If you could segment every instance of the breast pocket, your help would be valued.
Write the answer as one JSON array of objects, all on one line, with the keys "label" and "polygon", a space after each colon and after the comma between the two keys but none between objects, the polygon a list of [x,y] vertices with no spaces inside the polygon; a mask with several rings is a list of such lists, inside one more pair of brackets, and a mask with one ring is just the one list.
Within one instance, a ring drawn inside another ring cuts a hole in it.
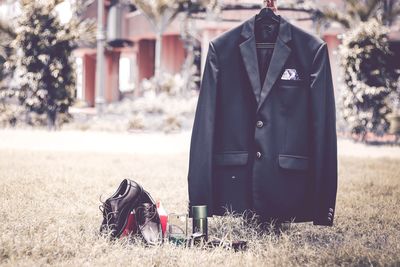
[{"label": "breast pocket", "polygon": [[298,102],[307,97],[307,89],[305,80],[281,80],[277,83],[278,89],[278,93],[281,104],[283,109],[286,110],[290,110],[292,106],[293,106]]}]

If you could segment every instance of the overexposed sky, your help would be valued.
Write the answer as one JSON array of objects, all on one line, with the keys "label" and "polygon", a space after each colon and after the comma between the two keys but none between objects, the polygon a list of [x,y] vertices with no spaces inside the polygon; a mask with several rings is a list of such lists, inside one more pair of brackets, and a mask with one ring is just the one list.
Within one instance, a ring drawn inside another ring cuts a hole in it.
[{"label": "overexposed sky", "polygon": [[[2,20],[6,20],[11,19],[15,17],[20,13],[20,9],[18,1],[5,1],[1,3],[0,4],[0,19]],[[59,15],[60,19],[62,23],[66,23],[70,20],[72,16],[71,3],[72,0],[67,0],[57,6],[56,10]]]},{"label": "overexposed sky", "polygon": [[64,1],[64,2],[60,4],[56,7],[56,11],[58,12],[61,22],[62,23],[66,23],[71,19],[72,15],[71,5],[70,1]]}]

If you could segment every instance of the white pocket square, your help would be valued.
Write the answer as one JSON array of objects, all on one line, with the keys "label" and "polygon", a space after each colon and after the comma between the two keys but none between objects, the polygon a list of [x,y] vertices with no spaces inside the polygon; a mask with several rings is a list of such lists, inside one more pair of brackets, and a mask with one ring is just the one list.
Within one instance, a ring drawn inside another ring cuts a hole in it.
[{"label": "white pocket square", "polygon": [[285,70],[281,77],[281,80],[300,80],[299,76],[296,69],[285,69]]}]

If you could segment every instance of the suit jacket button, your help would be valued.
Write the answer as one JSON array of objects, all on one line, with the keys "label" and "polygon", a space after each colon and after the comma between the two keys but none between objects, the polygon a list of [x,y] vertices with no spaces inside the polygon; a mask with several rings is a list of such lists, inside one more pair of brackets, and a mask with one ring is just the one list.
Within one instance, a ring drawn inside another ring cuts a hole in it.
[{"label": "suit jacket button", "polygon": [[329,208],[329,211],[332,212],[333,212],[333,208]]},{"label": "suit jacket button", "polygon": [[258,128],[262,128],[264,124],[260,119],[259,121],[257,121],[256,125]]},{"label": "suit jacket button", "polygon": [[262,155],[261,152],[256,152],[256,156],[259,160],[260,159]]}]

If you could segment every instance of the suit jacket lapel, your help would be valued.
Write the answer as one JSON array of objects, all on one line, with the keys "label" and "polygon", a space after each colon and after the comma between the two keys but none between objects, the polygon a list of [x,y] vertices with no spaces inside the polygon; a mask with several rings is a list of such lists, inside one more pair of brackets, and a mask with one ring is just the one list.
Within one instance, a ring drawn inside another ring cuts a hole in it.
[{"label": "suit jacket lapel", "polygon": [[255,39],[254,30],[255,19],[256,15],[245,21],[243,25],[241,35],[246,39],[239,45],[241,54],[251,85],[253,92],[258,104],[257,112],[267,97],[280,74],[285,63],[291,52],[291,48],[287,44],[291,39],[291,29],[289,24],[285,19],[280,16],[280,22],[278,36],[272,55],[271,60],[264,83],[261,88],[259,71]]},{"label": "suit jacket lapel", "polygon": [[258,104],[257,111],[258,111],[272,89],[272,88],[276,81],[279,77],[286,62],[291,52],[291,48],[287,44],[291,39],[291,31],[290,26],[286,20],[280,17],[280,23],[278,35],[272,55],[269,67],[267,71],[266,77],[263,84],[260,96],[260,101],[259,99]]},{"label": "suit jacket lapel", "polygon": [[256,47],[255,42],[254,29],[255,15],[253,17],[246,21],[243,26],[241,34],[246,40],[239,45],[241,54],[250,82],[255,97],[258,103],[259,101],[259,97],[261,89],[260,78],[258,64]]},{"label": "suit jacket lapel", "polygon": [[275,45],[274,50],[272,54],[271,60],[262,89],[260,97],[260,101],[258,103],[258,110],[261,106],[267,97],[276,81],[279,77],[286,61],[290,54],[291,50],[282,40],[278,39]]}]

